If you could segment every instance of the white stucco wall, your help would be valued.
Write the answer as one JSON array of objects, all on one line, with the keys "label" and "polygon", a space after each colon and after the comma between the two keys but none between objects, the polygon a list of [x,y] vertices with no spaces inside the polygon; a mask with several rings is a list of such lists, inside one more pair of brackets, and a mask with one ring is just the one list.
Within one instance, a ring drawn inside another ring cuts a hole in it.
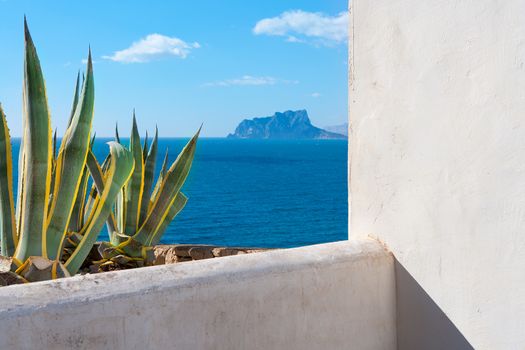
[{"label": "white stucco wall", "polygon": [[78,276],[67,279],[0,288],[0,349],[229,349],[313,349],[347,349],[394,350],[396,346],[395,307],[395,284],[393,258],[380,244],[372,240],[358,240],[293,249],[243,255],[95,275]]},{"label": "white stucco wall", "polygon": [[350,97],[350,193],[351,201],[350,238],[371,235],[384,241],[402,265],[476,349],[522,349],[525,340],[525,0],[483,0],[469,1],[447,0],[352,0]]}]

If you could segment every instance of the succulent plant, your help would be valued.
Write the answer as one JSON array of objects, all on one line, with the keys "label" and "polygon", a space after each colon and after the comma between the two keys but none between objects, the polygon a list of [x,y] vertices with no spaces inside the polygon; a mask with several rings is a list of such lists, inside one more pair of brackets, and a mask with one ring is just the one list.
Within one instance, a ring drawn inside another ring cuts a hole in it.
[{"label": "succulent plant", "polygon": [[[25,36],[25,50],[23,96],[23,135],[19,156],[17,209],[14,205],[11,143],[5,115],[0,105],[0,254],[11,259],[2,259],[0,272],[10,274],[13,279],[20,281],[35,281],[66,276],[77,273],[96,240],[99,233],[111,212],[114,201],[133,171],[135,158],[125,147],[115,142],[110,144],[110,158],[101,179],[103,189],[85,203],[85,189],[89,171],[92,176],[101,176],[91,172],[88,164],[94,101],[94,85],[92,59],[89,51],[86,75],[80,89],[78,76],[74,99],[67,129],[56,154],[56,134],[52,138],[50,117],[44,80],[36,50],[24,18]],[[6,272],[6,265],[11,271]]]},{"label": "succulent plant", "polygon": [[[114,207],[114,214],[109,217],[107,224],[111,242],[102,242],[98,248],[101,259],[94,264],[102,270],[115,267],[120,268],[143,266],[152,264],[153,258],[152,247],[159,242],[168,225],[184,207],[188,198],[180,191],[189,173],[195,152],[200,129],[189,141],[168,169],[167,164],[167,152],[155,186],[153,186],[158,148],[158,128],[152,142],[149,146],[147,136],[142,146],[134,112],[132,130],[129,143],[129,150],[133,155],[135,166],[130,179],[125,185],[119,195]],[[92,154],[88,158],[88,165],[95,163],[96,160]],[[90,165],[95,169],[103,169],[106,164],[100,165]],[[116,141],[121,142],[116,130]]]}]

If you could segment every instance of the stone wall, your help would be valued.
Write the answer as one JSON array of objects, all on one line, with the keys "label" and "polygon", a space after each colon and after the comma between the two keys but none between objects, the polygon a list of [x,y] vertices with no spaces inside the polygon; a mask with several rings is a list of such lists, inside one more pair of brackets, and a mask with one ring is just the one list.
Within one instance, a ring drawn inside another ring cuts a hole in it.
[{"label": "stone wall", "polygon": [[129,270],[71,277],[66,279],[0,288],[0,349],[228,349],[352,349],[394,350],[396,346],[394,262],[392,256],[377,242],[370,240],[358,240],[291,249],[280,250]]},{"label": "stone wall", "polygon": [[258,248],[228,247],[205,245],[181,244],[174,244],[172,245],[158,245],[154,247],[155,260],[154,264],[157,265],[167,264],[206,259],[246,254],[266,251],[270,249]]}]

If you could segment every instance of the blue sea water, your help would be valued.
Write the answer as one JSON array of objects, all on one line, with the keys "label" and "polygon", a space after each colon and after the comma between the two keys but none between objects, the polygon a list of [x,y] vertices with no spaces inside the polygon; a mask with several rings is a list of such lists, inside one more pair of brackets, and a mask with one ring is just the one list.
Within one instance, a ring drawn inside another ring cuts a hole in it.
[{"label": "blue sea water", "polygon": [[[255,247],[293,247],[347,239],[348,210],[347,199],[347,140],[238,140],[218,138],[203,138],[199,142],[192,170],[183,189],[189,200],[185,208],[169,226],[163,238],[162,243],[187,243]],[[159,139],[159,152],[157,164],[157,174],[160,169],[165,150],[169,148],[169,162],[173,162],[188,139],[176,138]],[[97,139],[95,146],[95,154],[102,161],[109,150],[106,144],[111,139]],[[16,168],[19,140],[13,141],[14,164]]]}]

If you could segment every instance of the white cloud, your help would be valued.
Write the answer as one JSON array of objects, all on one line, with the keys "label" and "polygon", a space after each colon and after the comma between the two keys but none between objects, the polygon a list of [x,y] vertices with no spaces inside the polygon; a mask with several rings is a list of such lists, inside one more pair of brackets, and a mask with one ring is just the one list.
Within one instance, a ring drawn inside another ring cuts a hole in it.
[{"label": "white cloud", "polygon": [[322,95],[318,92],[315,92],[310,95],[310,96],[314,98],[318,98]]},{"label": "white cloud", "polygon": [[200,48],[200,44],[196,42],[192,43],[188,43],[176,37],[170,37],[159,34],[150,34],[134,43],[128,48],[115,52],[109,56],[103,56],[104,59],[125,63],[143,63],[162,57],[169,56],[173,56],[185,59],[192,49]]},{"label": "white cloud", "polygon": [[288,42],[300,42],[305,41],[300,37],[307,37],[337,43],[346,41],[348,36],[348,26],[349,16],[347,11],[342,12],[335,16],[331,16],[316,12],[307,12],[300,10],[294,10],[285,12],[276,17],[268,18],[263,19],[257,22],[252,31],[257,35],[286,36]]},{"label": "white cloud", "polygon": [[292,36],[288,36],[286,40],[287,42],[298,43],[303,43],[306,41],[304,40],[303,40],[291,35]]},{"label": "white cloud", "polygon": [[219,81],[206,83],[202,86],[259,86],[264,85],[287,84],[297,84],[298,81],[285,80],[272,77],[268,76],[258,77],[249,75],[245,75],[239,78],[230,79]]}]

